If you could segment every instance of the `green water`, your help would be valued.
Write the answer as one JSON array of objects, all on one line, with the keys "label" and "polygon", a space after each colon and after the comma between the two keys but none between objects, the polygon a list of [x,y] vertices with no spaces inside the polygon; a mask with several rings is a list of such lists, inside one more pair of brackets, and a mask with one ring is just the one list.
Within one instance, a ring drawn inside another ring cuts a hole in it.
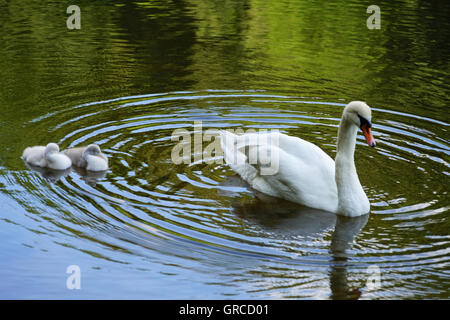
[{"label": "green water", "polygon": [[[377,3],[382,11],[380,29],[368,30],[366,8],[372,3],[345,1],[78,1],[81,12],[81,30],[69,30],[66,25],[68,1],[0,1],[0,248],[0,298],[71,298],[204,299],[242,298],[373,299],[449,298],[450,278],[449,162],[450,156],[449,112],[450,5],[443,1],[385,1]],[[359,177],[371,203],[371,215],[355,219],[342,218],[326,212],[318,212],[283,201],[263,201],[225,165],[201,163],[175,165],[171,160],[172,133],[181,127],[193,133],[195,121],[201,121],[204,129],[274,129],[315,143],[334,158],[337,128],[344,105],[353,100],[365,100],[372,108],[376,149],[368,148],[359,133],[355,157]],[[44,145],[52,141],[64,148],[98,143],[110,161],[108,173],[95,175],[73,169],[59,175],[47,171],[39,172],[27,167],[20,157],[25,146]],[[81,290],[68,290],[66,285],[68,265],[79,265],[81,272]],[[380,271],[380,285],[373,289],[368,284],[373,268]]]}]

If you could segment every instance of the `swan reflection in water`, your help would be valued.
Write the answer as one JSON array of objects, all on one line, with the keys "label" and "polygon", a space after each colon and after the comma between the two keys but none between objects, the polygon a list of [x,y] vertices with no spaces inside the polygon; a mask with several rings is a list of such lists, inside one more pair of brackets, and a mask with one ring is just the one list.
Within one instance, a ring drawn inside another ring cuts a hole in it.
[{"label": "swan reflection in water", "polygon": [[[348,260],[352,254],[348,252],[351,247],[355,237],[359,234],[366,224],[370,215],[368,214],[362,216],[350,218],[351,217],[337,216],[335,228],[332,236],[331,243],[330,252],[333,258],[333,263],[330,270],[330,288],[332,293],[331,298],[334,299],[359,299],[363,292],[365,286],[365,282],[358,288],[350,288],[348,284]],[[363,270],[362,274],[367,274],[366,270],[362,269]]]},{"label": "swan reflection in water", "polygon": [[[271,233],[276,233],[278,237],[300,236],[306,239],[320,237],[332,231],[330,247],[331,262],[329,272],[331,299],[359,299],[364,291],[365,282],[355,288],[349,286],[348,269],[350,265],[349,258],[353,257],[350,251],[354,240],[368,222],[369,214],[356,217],[347,217],[328,212],[306,207],[281,199],[271,197],[257,191],[251,191],[257,197],[250,202],[236,202],[232,204],[234,213],[244,219],[257,224]],[[228,178],[222,185],[229,188],[222,189],[221,194],[229,194],[250,187],[236,175]]]}]

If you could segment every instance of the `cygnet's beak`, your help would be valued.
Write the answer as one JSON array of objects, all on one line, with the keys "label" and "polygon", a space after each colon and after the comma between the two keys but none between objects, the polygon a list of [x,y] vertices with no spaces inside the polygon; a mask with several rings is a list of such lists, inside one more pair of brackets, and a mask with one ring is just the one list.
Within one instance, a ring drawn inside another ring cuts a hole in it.
[{"label": "cygnet's beak", "polygon": [[376,143],[373,136],[371,132],[371,125],[369,121],[368,123],[364,123],[361,125],[361,129],[366,140],[366,141],[370,147],[375,147]]}]

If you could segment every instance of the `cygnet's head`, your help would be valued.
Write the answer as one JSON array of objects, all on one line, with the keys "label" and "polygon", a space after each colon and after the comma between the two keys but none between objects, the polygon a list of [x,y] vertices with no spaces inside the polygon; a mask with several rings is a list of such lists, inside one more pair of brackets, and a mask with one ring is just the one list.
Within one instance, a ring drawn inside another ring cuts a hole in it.
[{"label": "cygnet's head", "polygon": [[376,143],[371,132],[372,123],[371,122],[371,110],[369,106],[365,102],[359,101],[352,101],[345,107],[343,115],[354,124],[361,129],[369,146],[374,147]]},{"label": "cygnet's head", "polygon": [[59,146],[55,143],[48,143],[45,149],[45,154],[59,153]]},{"label": "cygnet's head", "polygon": [[91,155],[98,156],[101,152],[101,150],[99,146],[95,144],[92,144],[87,146],[83,153],[83,155],[84,159],[87,155]]}]

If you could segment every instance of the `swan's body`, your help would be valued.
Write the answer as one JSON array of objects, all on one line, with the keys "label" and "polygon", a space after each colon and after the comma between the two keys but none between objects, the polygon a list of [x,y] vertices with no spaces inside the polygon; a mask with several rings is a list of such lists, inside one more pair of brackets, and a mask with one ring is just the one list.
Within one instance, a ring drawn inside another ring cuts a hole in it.
[{"label": "swan's body", "polygon": [[104,171],[108,169],[108,159],[101,151],[99,145],[93,144],[86,147],[71,148],[64,151],[64,152],[71,160],[74,166],[84,168],[89,171]]},{"label": "swan's body", "polygon": [[[258,134],[252,133],[237,135],[225,131],[221,131],[221,144],[227,164],[256,190],[277,197],[283,198],[309,207],[332,212],[347,216],[359,216],[370,212],[370,203],[359,181],[354,164],[354,152],[357,130],[361,127],[369,145],[374,146],[375,142],[370,131],[371,109],[363,102],[354,101],[348,104],[343,113],[338,133],[337,153],[335,161],[317,146],[302,139],[275,132]],[[264,174],[264,164],[268,164],[266,155],[271,155],[272,162],[276,163],[277,170]]]},{"label": "swan's body", "polygon": [[60,153],[58,145],[54,143],[50,143],[46,146],[41,146],[27,147],[24,151],[22,156],[25,161],[31,165],[46,168],[57,170],[65,170],[69,168],[72,164],[70,159],[65,155]]}]

